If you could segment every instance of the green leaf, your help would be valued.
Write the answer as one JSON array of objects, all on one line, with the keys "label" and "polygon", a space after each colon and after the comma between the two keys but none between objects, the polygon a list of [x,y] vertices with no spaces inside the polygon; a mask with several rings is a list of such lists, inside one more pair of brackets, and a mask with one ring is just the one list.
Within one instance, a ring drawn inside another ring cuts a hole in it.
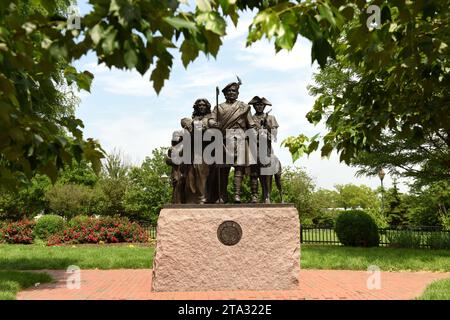
[{"label": "green leaf", "polygon": [[332,149],[333,151],[333,146],[331,144],[327,143],[325,143],[321,149],[321,156],[324,157],[328,157],[331,153]]},{"label": "green leaf", "polygon": [[165,79],[166,81],[169,77],[172,63],[171,57],[170,59],[166,58],[161,59],[160,57],[157,62],[156,67],[153,71],[151,75],[150,79],[153,83],[153,86],[158,95],[164,85]]},{"label": "green leaf", "polygon": [[275,42],[277,46],[278,46],[284,49],[291,50],[294,45],[296,38],[296,36],[289,26],[282,24],[281,23],[278,31],[278,35]]},{"label": "green leaf", "polygon": [[184,67],[186,68],[190,62],[195,60],[198,56],[199,50],[194,41],[192,40],[185,39],[180,47],[181,55],[182,62]]},{"label": "green leaf", "polygon": [[90,92],[90,88],[92,81],[94,77],[93,74],[88,71],[84,71],[83,73],[79,73],[76,78],[77,85],[79,88],[87,91]]},{"label": "green leaf", "polygon": [[311,58],[313,63],[316,59],[319,64],[321,68],[324,68],[326,64],[328,56],[329,57],[334,57],[334,51],[333,49],[327,40],[323,38],[319,38],[313,42],[311,50]]},{"label": "green leaf", "polygon": [[308,155],[312,153],[313,151],[317,150],[317,149],[319,145],[319,141],[315,140],[311,142],[308,147],[307,152]]},{"label": "green leaf", "polygon": [[206,12],[210,12],[212,9],[211,4],[209,0],[196,0],[196,4],[199,9],[200,10]]},{"label": "green leaf", "polygon": [[104,38],[102,42],[102,49],[104,53],[108,55],[111,54],[116,47],[117,45],[115,39],[118,32],[117,30],[113,29],[112,25],[105,31],[105,35]]},{"label": "green leaf", "polygon": [[57,179],[58,173],[58,169],[54,161],[48,161],[45,165],[41,166],[39,170],[40,172],[46,175],[51,179],[52,183],[55,183]]},{"label": "green leaf", "polygon": [[207,52],[211,53],[215,58],[217,54],[222,43],[222,42],[219,36],[216,34],[209,31],[205,31],[205,36],[207,40],[207,48],[206,46]]},{"label": "green leaf", "polygon": [[53,14],[55,12],[56,6],[56,2],[53,0],[42,0],[40,1],[42,5],[46,10],[49,14]]},{"label": "green leaf", "polygon": [[321,18],[323,18],[327,20],[332,26],[335,26],[336,24],[335,17],[334,19],[333,13],[330,7],[325,3],[324,4],[320,4],[318,7]]},{"label": "green leaf", "polygon": [[97,23],[89,32],[90,36],[94,44],[95,45],[96,45],[101,41],[103,32],[103,29],[100,23]]},{"label": "green leaf", "polygon": [[197,22],[205,25],[205,29],[213,32],[219,35],[224,35],[225,33],[226,27],[226,23],[224,19],[216,12],[206,12],[199,14],[196,18]]},{"label": "green leaf", "polygon": [[137,54],[136,54],[134,49],[130,48],[125,53],[124,58],[125,64],[129,69],[133,69],[136,65],[138,61],[138,59]]},{"label": "green leaf", "polygon": [[195,23],[191,21],[178,17],[165,17],[162,19],[178,30],[182,29],[184,28],[189,30],[195,32],[197,31],[197,27]]}]

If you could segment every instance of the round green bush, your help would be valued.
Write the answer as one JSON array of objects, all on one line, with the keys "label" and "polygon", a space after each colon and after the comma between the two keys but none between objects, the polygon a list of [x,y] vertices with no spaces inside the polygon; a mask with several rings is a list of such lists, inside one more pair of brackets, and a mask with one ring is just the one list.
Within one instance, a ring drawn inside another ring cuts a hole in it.
[{"label": "round green bush", "polygon": [[43,240],[47,240],[51,236],[64,229],[65,225],[65,221],[61,216],[55,215],[45,215],[38,219],[35,227],[33,232],[35,237],[39,238]]},{"label": "round green bush", "polygon": [[357,210],[352,210],[350,211],[345,211],[338,215],[336,219],[335,231],[340,242],[346,246],[361,246],[365,247],[378,246],[380,238],[377,225],[372,217],[363,211]]}]

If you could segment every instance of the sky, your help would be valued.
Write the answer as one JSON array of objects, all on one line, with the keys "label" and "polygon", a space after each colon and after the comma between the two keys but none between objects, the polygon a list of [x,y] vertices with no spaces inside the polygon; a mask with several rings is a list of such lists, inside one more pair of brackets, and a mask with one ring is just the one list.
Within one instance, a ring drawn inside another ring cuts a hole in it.
[{"label": "sky", "polygon": [[[272,103],[271,114],[276,117],[279,124],[278,135],[275,151],[283,166],[295,166],[303,168],[313,178],[317,188],[332,189],[334,185],[350,183],[367,185],[374,189],[380,186],[379,177],[355,177],[356,169],[339,162],[337,153],[333,153],[329,159],[320,157],[320,151],[301,158],[294,163],[287,148],[281,147],[281,143],[287,136],[295,136],[302,133],[308,136],[326,132],[324,126],[313,126],[304,117],[314,104],[314,97],[308,94],[307,85],[313,83],[313,73],[318,71],[317,63],[311,64],[311,43],[300,37],[291,52],[284,50],[276,54],[273,45],[266,40],[258,42],[249,47],[245,46],[247,30],[253,16],[250,11],[241,15],[237,28],[231,22],[227,28],[227,34],[223,39],[223,44],[216,58],[201,55],[185,69],[181,62],[180,55],[176,54],[170,77],[158,96],[153,89],[149,72],[142,77],[137,71],[124,71],[97,64],[97,58],[91,53],[81,58],[75,65],[79,71],[88,70],[95,76],[90,93],[84,91],[78,92],[81,102],[75,113],[85,124],[84,133],[85,139],[91,137],[98,140],[106,151],[120,150],[131,163],[138,165],[156,148],[170,145],[171,135],[174,130],[180,129],[180,118],[191,116],[194,101],[199,98],[207,98],[213,106],[215,102],[215,87],[223,88],[227,84],[236,80],[236,74],[242,79],[239,100],[247,103],[256,95],[265,97]],[[79,1],[79,10],[81,14],[87,13],[89,8],[85,1]],[[391,187],[392,178],[387,174],[383,182],[385,187]],[[400,190],[405,191],[407,187],[400,181]],[[224,101],[222,94],[219,98],[219,103]]]}]

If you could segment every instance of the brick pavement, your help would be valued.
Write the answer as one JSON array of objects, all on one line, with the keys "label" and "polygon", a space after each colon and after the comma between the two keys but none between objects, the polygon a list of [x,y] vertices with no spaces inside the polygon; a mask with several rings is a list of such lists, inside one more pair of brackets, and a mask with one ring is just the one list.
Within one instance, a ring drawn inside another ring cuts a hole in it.
[{"label": "brick pavement", "polygon": [[81,270],[81,289],[68,289],[66,284],[69,274],[62,270],[40,270],[50,274],[56,281],[51,284],[44,284],[21,291],[16,298],[20,300],[40,299],[45,300],[82,300],[86,299],[93,300],[111,299],[124,300],[130,299],[137,300],[145,299],[156,300],[174,300],[215,299],[249,299],[299,299],[316,300],[333,299],[360,300],[413,299],[421,294],[429,283],[435,280],[446,278],[450,278],[450,273],[416,272],[381,272],[381,289],[367,289],[367,280],[370,275],[367,271],[333,270],[301,270],[300,275],[300,284],[298,290],[282,291],[226,291],[204,292],[150,292],[152,269],[119,269],[117,270]]}]

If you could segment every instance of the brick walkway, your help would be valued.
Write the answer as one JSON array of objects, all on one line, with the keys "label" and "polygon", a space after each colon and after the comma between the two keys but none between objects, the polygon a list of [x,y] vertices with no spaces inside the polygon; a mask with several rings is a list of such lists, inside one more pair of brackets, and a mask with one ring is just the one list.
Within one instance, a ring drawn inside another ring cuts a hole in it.
[{"label": "brick walkway", "polygon": [[207,292],[170,292],[158,293],[150,292],[151,282],[151,269],[123,269],[119,270],[81,270],[81,289],[68,289],[66,285],[67,273],[61,270],[41,270],[50,274],[57,281],[52,284],[43,284],[23,291],[18,294],[17,299],[40,299],[59,300],[68,299],[72,300],[85,299],[95,300],[100,299],[168,299],[253,299],[380,299],[412,299],[420,295],[429,283],[437,279],[450,278],[450,273],[414,272],[381,272],[381,289],[367,290],[367,281],[369,274],[365,271],[331,270],[302,270],[300,274],[300,285],[298,290],[286,291],[237,291]]}]

